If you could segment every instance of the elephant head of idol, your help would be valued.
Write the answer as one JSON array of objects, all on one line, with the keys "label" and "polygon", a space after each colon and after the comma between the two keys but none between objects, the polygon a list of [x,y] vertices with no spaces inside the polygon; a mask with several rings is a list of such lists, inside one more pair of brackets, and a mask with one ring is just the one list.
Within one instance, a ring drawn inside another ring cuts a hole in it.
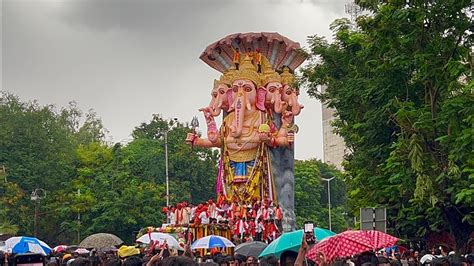
[{"label": "elephant head of idol", "polygon": [[280,75],[271,68],[271,65],[265,68],[262,79],[262,83],[264,86],[259,87],[257,92],[258,94],[258,98],[257,107],[262,108],[263,104],[267,108],[277,113],[281,113],[285,105],[285,102],[283,102],[281,96],[282,86],[281,79]]},{"label": "elephant head of idol", "polygon": [[229,108],[230,115],[234,116],[233,121],[229,127],[231,136],[235,138],[241,137],[244,121],[254,116],[256,112],[263,111],[265,110],[260,103],[264,100],[258,98],[257,90],[256,88],[260,85],[261,81],[259,74],[255,66],[253,65],[250,57],[246,56],[244,60],[241,63],[239,69],[234,72],[232,79],[232,86],[228,92]]},{"label": "elephant head of idol", "polygon": [[230,88],[231,83],[231,79],[234,70],[231,69],[225,73],[221,76],[219,80],[214,80],[214,85],[213,89],[211,93],[211,100],[208,106],[212,116],[219,116],[222,110],[227,111],[229,106],[228,95],[228,91]]},{"label": "elephant head of idol", "polygon": [[286,102],[288,105],[288,110],[291,111],[294,116],[297,116],[305,106],[302,105],[298,102],[299,90],[295,88],[295,79],[294,75],[290,73],[289,67],[285,67],[284,66],[283,71],[280,75],[282,80],[283,87],[282,92],[282,100]]}]

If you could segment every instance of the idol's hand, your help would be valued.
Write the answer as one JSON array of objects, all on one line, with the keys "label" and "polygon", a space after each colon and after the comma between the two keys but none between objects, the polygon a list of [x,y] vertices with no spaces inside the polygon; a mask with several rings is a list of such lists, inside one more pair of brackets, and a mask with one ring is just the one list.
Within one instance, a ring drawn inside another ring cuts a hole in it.
[{"label": "idol's hand", "polygon": [[288,143],[293,143],[295,139],[295,137],[294,133],[288,133],[287,135],[287,139]]},{"label": "idol's hand", "polygon": [[267,143],[271,140],[271,133],[269,132],[262,132],[258,133],[259,135],[260,142],[261,141]]},{"label": "idol's hand", "polygon": [[198,135],[194,133],[187,133],[187,135],[186,140],[185,140],[187,144],[194,145],[196,140],[199,139]]},{"label": "idol's hand", "polygon": [[285,111],[282,116],[281,119],[282,122],[282,126],[286,126],[287,127],[294,122],[293,121],[294,116],[292,112],[290,111]]}]

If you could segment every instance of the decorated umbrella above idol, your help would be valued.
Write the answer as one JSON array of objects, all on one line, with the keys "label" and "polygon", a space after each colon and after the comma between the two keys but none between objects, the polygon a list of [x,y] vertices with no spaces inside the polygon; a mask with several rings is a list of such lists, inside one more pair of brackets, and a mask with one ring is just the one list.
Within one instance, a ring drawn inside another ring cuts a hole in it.
[{"label": "decorated umbrella above idol", "polygon": [[233,64],[233,57],[234,49],[238,48],[244,54],[249,48],[253,51],[259,49],[262,55],[268,58],[269,62],[274,70],[281,70],[283,66],[287,66],[293,71],[306,60],[307,54],[300,48],[300,44],[289,39],[275,32],[260,32],[258,33],[238,33],[229,35],[209,45],[201,54],[200,59],[216,70],[222,73],[226,72]]}]

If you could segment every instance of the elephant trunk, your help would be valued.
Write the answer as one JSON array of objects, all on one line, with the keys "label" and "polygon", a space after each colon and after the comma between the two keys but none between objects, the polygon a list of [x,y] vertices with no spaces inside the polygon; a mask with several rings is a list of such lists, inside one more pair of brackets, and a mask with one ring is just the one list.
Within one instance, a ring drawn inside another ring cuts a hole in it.
[{"label": "elephant trunk", "polygon": [[298,104],[300,103],[295,103],[294,105],[293,103],[292,109],[292,113],[294,116],[298,115],[301,111],[301,110],[303,107],[303,105]]},{"label": "elephant trunk", "polygon": [[237,138],[241,136],[242,132],[246,106],[247,104],[246,98],[243,93],[239,93],[238,97],[235,99],[234,104],[234,120],[231,131],[230,133],[232,137]]},{"label": "elephant trunk", "polygon": [[291,108],[291,110],[292,114],[296,116],[297,115],[301,112],[301,110],[303,107],[303,105],[300,105],[297,98],[298,96],[294,93],[293,92],[290,96],[288,104]]},{"label": "elephant trunk", "polygon": [[212,116],[217,117],[215,116],[219,116],[221,112],[222,100],[221,101],[218,97],[214,102],[212,106],[211,107],[211,112]]},{"label": "elephant trunk", "polygon": [[282,112],[284,104],[281,99],[281,95],[276,93],[275,92],[274,97],[272,100],[272,103],[274,107],[274,111],[279,114],[280,113]]}]

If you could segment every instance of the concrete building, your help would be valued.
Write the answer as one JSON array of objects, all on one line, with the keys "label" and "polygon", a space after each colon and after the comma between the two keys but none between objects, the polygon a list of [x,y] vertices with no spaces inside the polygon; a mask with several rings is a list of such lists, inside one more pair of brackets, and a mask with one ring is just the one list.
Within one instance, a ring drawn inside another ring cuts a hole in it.
[{"label": "concrete building", "polygon": [[[331,124],[335,119],[335,110],[326,106],[327,105],[322,104],[322,116],[323,138],[323,154],[324,162],[328,164],[336,166],[339,170],[343,170],[341,165],[344,156],[347,151],[345,144],[342,138],[338,135],[334,133],[334,130]],[[324,91],[324,87],[321,89]]]}]

